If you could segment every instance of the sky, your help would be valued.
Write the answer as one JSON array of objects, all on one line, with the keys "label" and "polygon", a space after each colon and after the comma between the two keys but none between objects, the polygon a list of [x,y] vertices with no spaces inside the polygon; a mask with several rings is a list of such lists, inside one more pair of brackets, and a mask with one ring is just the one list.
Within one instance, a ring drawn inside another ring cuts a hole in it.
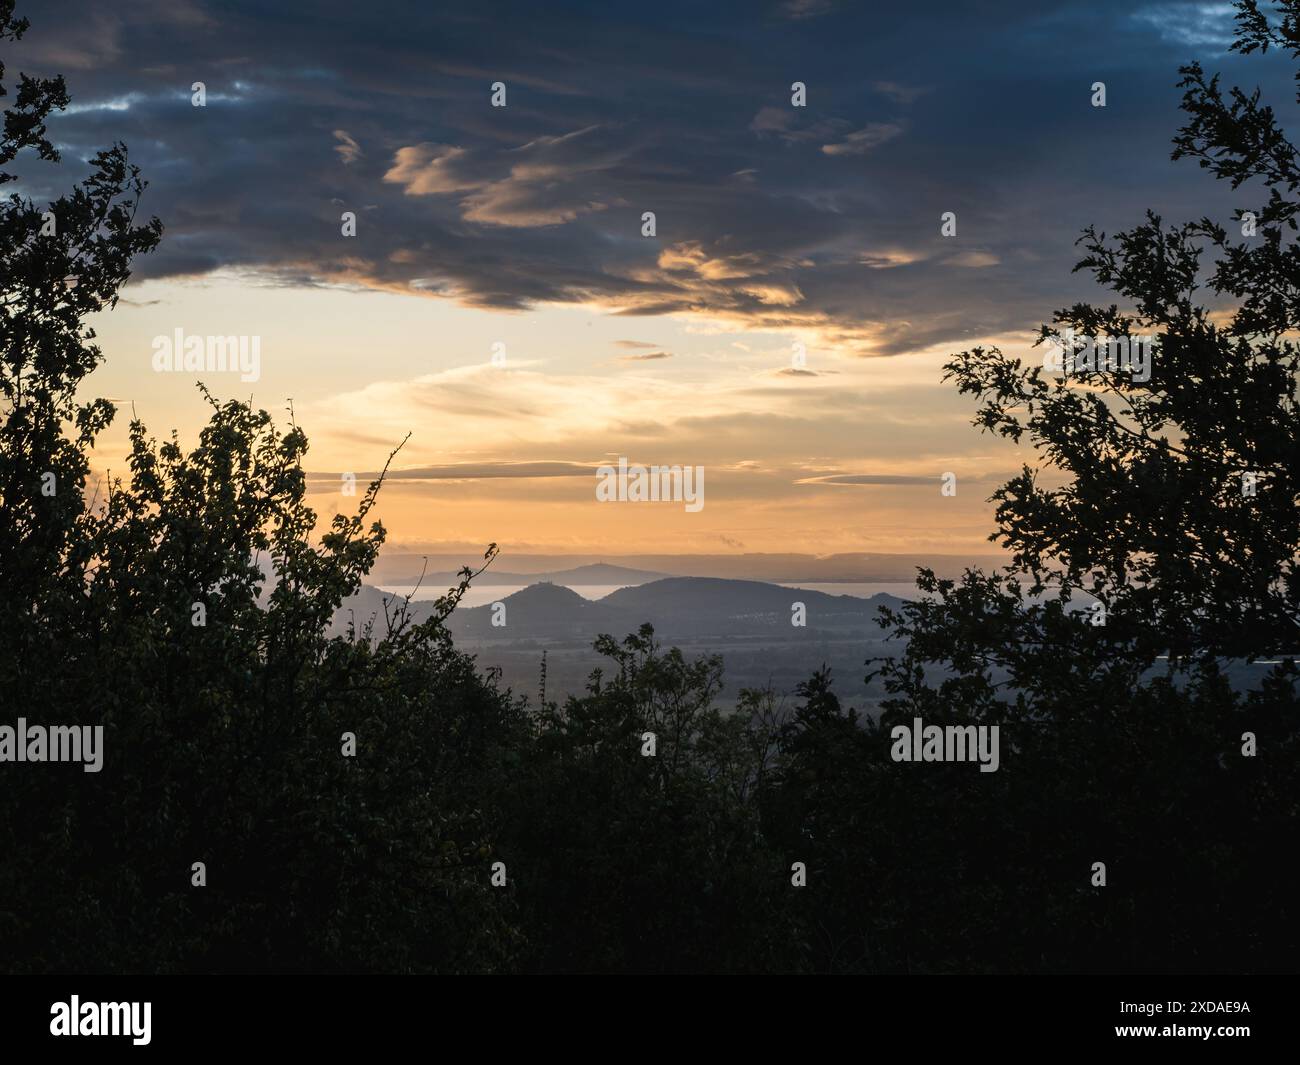
[{"label": "sky", "polygon": [[[1085,225],[1112,232],[1136,225],[1148,207],[1171,219],[1210,217],[1227,224],[1241,201],[1189,162],[1170,162],[1170,140],[1179,124],[1178,66],[1194,59],[1249,88],[1261,83],[1285,123],[1295,104],[1284,59],[1229,56],[1231,6],[1214,2],[845,3],[828,0],[741,3],[456,4],[44,0],[18,6],[33,27],[5,53],[11,74],[64,74],[74,103],[50,125],[64,164],[24,170],[23,193],[52,196],[83,175],[92,152],[121,139],[150,184],[142,208],[166,226],[160,249],[140,260],[118,306],[94,321],[106,359],[88,388],[136,412],[156,434],[194,443],[205,415],[198,379],[221,398],[248,398],[307,430],[313,503],[324,518],[357,503],[341,491],[348,472],[364,483],[404,439],[377,509],[395,548],[476,552],[495,541],[509,553],[932,552],[987,555],[994,488],[1035,456],[972,428],[973,403],[941,378],[950,355],[982,343],[1042,361],[1031,341],[1055,309],[1083,300],[1113,302],[1074,266]],[[634,463],[704,467],[704,505],[597,501],[597,468],[624,456]],[[154,371],[154,339],[182,334],[258,337],[260,375]],[[95,453],[102,469],[124,469],[127,418],[121,416]],[[943,213],[955,214],[956,235],[941,234]],[[955,474],[956,495],[941,494],[943,474]],[[1106,106],[1093,106],[1095,82],[1105,83]]]}]

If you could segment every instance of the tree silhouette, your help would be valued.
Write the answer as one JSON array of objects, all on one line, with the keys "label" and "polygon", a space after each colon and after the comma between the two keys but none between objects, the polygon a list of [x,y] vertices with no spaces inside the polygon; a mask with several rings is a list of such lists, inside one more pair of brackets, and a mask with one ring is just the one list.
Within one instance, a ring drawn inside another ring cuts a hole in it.
[{"label": "tree silhouette", "polygon": [[[78,389],[103,358],[85,317],[115,304],[133,257],[157,246],[162,225],[135,221],[145,184],[120,143],[94,157],[90,176],[46,209],[16,194],[2,204],[0,480],[0,685],[8,711],[34,725],[84,725],[104,728],[104,769],[93,775],[62,765],[9,765],[0,795],[0,951],[12,967],[32,970],[479,969],[505,965],[520,937],[508,920],[511,898],[490,888],[491,814],[501,772],[497,753],[517,729],[516,707],[452,647],[441,621],[464,593],[464,579],[426,622],[411,624],[402,603],[383,622],[332,640],[326,634],[335,612],[373,563],[385,532],[368,518],[381,481],[371,484],[353,515],[336,515],[317,543],[302,462],[308,439],[297,426],[283,433],[249,403],[219,401],[203,391],[212,412],[195,448],[186,451],[174,435],[159,445],[133,420],[126,475],[90,479],[92,447],[116,414],[109,400],[77,401]],[[23,78],[4,121],[3,164],[25,152],[58,164],[45,121],[69,102],[62,80]],[[13,41],[28,27],[0,0],[0,30]],[[206,865],[206,887],[191,883],[194,862]]]},{"label": "tree silhouette", "polygon": [[[969,571],[958,583],[921,572],[927,599],[886,615],[887,626],[908,645],[899,659],[880,665],[889,693],[883,727],[922,718],[999,725],[1008,752],[997,775],[953,777],[953,788],[916,809],[950,827],[951,870],[962,882],[931,896],[927,922],[954,911],[977,927],[991,908],[1017,917],[998,931],[1004,964],[1022,968],[1254,969],[1293,965],[1297,924],[1279,916],[1287,890],[1278,863],[1296,844],[1295,792],[1300,514],[1297,510],[1297,345],[1288,336],[1300,323],[1295,221],[1296,156],[1258,92],[1223,91],[1194,64],[1182,69],[1186,122],[1174,140],[1174,158],[1194,157],[1215,175],[1268,196],[1251,221],[1242,211],[1240,240],[1209,218],[1170,227],[1156,214],[1115,238],[1087,229],[1080,266],[1123,301],[1106,307],[1082,303],[1056,312],[1039,339],[1069,353],[1073,337],[1154,338],[1150,379],[1114,366],[1056,376],[993,349],[975,348],[951,359],[946,375],[981,404],[975,424],[1013,440],[1028,439],[1043,460],[997,490],[996,532],[1014,560],[1000,575]],[[1281,28],[1272,28],[1251,2],[1240,5],[1237,52],[1284,46],[1296,59],[1298,4],[1289,1]],[[1109,887],[1092,889],[1087,873],[1095,860],[1108,863]],[[1202,287],[1224,300],[1211,309],[1199,300]],[[1258,757],[1244,755],[1247,731],[1258,739]],[[1254,683],[1229,683],[1248,669]]]}]

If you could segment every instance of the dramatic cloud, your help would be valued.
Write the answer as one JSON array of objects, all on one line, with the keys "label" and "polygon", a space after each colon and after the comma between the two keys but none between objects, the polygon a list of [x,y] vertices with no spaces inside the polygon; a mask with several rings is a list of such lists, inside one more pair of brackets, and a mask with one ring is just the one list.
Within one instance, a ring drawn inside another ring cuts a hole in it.
[{"label": "dramatic cloud", "polygon": [[[1177,65],[1193,58],[1212,59],[1230,80],[1239,58],[1221,54],[1229,24],[1224,4],[1100,4],[938,3],[920,23],[905,8],[795,0],[769,5],[689,5],[656,12],[615,2],[594,18],[581,6],[368,4],[363,17],[341,0],[322,0],[307,18],[276,4],[149,3],[118,5],[66,0],[54,16],[35,9],[28,39],[13,48],[14,69],[67,73],[76,106],[51,126],[70,160],[123,138],[151,184],[146,203],[168,226],[162,249],[140,264],[140,277],[191,276],[235,268],[287,286],[341,283],[488,308],[576,305],[632,316],[688,315],[742,329],[796,332],[856,355],[889,355],[1031,328],[1049,312],[1089,292],[1087,277],[1070,275],[1078,231],[1091,222],[1113,232],[1155,206],[1167,217],[1230,217],[1238,202],[1193,167],[1171,167],[1167,143],[1177,123]],[[46,192],[47,171],[35,166],[23,178],[35,196]],[[1109,107],[1091,107],[1090,84],[1108,79]],[[490,86],[499,80],[509,90],[506,107],[492,107]],[[940,214],[957,214],[957,236],[940,237]],[[792,81],[807,84],[807,107],[791,106]],[[342,212],[358,215],[356,237],[341,236]],[[206,85],[207,107],[190,106],[193,81]],[[655,235],[642,236],[644,212],[655,214]],[[1250,85],[1270,69],[1253,65]]]}]

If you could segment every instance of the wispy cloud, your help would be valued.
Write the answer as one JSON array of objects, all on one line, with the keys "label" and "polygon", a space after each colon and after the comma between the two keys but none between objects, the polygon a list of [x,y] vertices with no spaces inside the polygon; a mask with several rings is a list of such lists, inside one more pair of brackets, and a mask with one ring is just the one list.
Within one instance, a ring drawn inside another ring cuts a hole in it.
[{"label": "wispy cloud", "polygon": [[[600,463],[548,462],[520,462],[466,463],[396,469],[390,469],[385,476],[385,480],[402,481],[457,481],[507,478],[516,479],[592,476]],[[309,482],[328,481],[331,488],[337,487],[339,478],[344,474],[340,472],[311,472],[307,474]],[[381,470],[353,473],[359,481],[372,480],[379,477]]]},{"label": "wispy cloud", "polygon": [[862,486],[905,485],[911,486],[922,485],[936,485],[939,480],[938,475],[928,476],[867,474],[835,474],[801,479],[797,483],[808,485],[812,484]]},{"label": "wispy cloud", "polygon": [[828,14],[836,8],[833,0],[783,0],[780,7],[781,12],[788,18],[797,21],[815,18]]},{"label": "wispy cloud", "polygon": [[340,143],[333,148],[345,165],[352,164],[360,160],[364,154],[355,139],[343,129],[333,130],[333,135]]},{"label": "wispy cloud", "polygon": [[900,135],[903,131],[903,126],[893,123],[871,123],[858,130],[849,133],[836,143],[822,145],[821,150],[824,154],[834,156],[849,155],[860,156]]},{"label": "wispy cloud", "polygon": [[909,105],[931,90],[930,86],[912,86],[888,80],[872,82],[872,87],[878,92],[900,105]]}]

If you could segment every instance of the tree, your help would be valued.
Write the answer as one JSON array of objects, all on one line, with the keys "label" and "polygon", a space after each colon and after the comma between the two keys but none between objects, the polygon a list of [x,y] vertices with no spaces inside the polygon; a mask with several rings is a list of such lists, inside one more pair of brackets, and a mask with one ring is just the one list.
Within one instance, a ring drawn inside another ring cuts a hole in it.
[{"label": "tree", "polygon": [[[418,625],[403,605],[341,638],[327,635],[334,613],[373,564],[385,531],[369,518],[382,478],[369,486],[355,514],[336,516],[318,540],[302,463],[308,440],[299,427],[278,431],[266,411],[204,395],[212,410],[195,449],[185,450],[175,435],[160,445],[133,419],[126,475],[90,479],[92,446],[116,414],[109,400],[78,401],[78,390],[103,358],[84,317],[114,305],[133,258],[157,246],[162,224],[135,222],[145,183],[120,143],[94,157],[91,176],[46,209],[14,194],[0,208],[5,251],[0,272],[0,513],[0,685],[8,711],[32,724],[103,727],[103,771],[63,765],[8,765],[0,802],[0,952],[9,967],[36,971],[473,970],[505,967],[520,945],[511,896],[490,886],[496,798],[502,790],[501,750],[519,734],[518,706],[452,647],[442,622],[463,593],[471,573]],[[58,164],[45,122],[69,101],[62,81],[23,78],[5,118],[0,164],[25,153]],[[0,37],[15,41],[28,27],[0,0]],[[195,885],[194,863],[206,867],[206,885]]]},{"label": "tree", "polygon": [[[1014,968],[1244,970],[1293,966],[1300,925],[1282,915],[1288,890],[1278,862],[1296,846],[1297,683],[1300,531],[1295,329],[1300,325],[1300,255],[1294,237],[1300,164],[1260,92],[1224,91],[1194,63],[1181,69],[1186,122],[1174,140],[1174,158],[1195,158],[1215,176],[1268,195],[1239,239],[1211,218],[1169,227],[1156,213],[1114,239],[1088,228],[1080,266],[1121,299],[1107,306],[1080,304],[1057,311],[1038,338],[1069,358],[1079,338],[1153,338],[1150,379],[1114,365],[1056,377],[991,348],[965,351],[948,362],[947,376],[981,403],[975,424],[1017,442],[1026,437],[1044,460],[998,489],[995,534],[1013,559],[1000,575],[970,571],[957,583],[923,571],[919,583],[929,598],[885,616],[894,637],[909,641],[901,656],[880,666],[890,695],[881,723],[968,722],[1001,726],[1004,755],[998,774],[957,777],[953,790],[935,795],[914,771],[900,784],[920,799],[908,819],[949,826],[926,834],[925,859],[948,872],[936,885],[915,884],[901,910],[924,906],[923,939],[945,924],[945,914],[998,937],[989,955]],[[1300,4],[1289,0],[1276,27],[1249,1],[1239,4],[1236,51],[1248,53],[1275,46],[1300,59]],[[944,966],[978,966],[981,943],[970,934],[960,955],[943,959]],[[1107,862],[1109,887],[1092,888],[1088,874],[1093,861]],[[1258,736],[1259,756],[1243,756],[1245,732]],[[1230,308],[1201,305],[1202,284]]]},{"label": "tree", "polygon": [[599,669],[592,672],[586,694],[538,709],[535,741],[526,747],[511,793],[508,834],[500,847],[509,864],[528,871],[518,887],[522,921],[531,934],[525,965],[539,971],[662,972],[761,971],[802,967],[802,938],[793,919],[795,891],[789,885],[789,860],[770,846],[761,829],[755,784],[774,734],[760,714],[722,712],[716,705],[723,665],[716,655],[689,662],[677,648],[662,651],[649,624],[620,641],[602,635],[594,646],[611,661],[610,679]]}]

